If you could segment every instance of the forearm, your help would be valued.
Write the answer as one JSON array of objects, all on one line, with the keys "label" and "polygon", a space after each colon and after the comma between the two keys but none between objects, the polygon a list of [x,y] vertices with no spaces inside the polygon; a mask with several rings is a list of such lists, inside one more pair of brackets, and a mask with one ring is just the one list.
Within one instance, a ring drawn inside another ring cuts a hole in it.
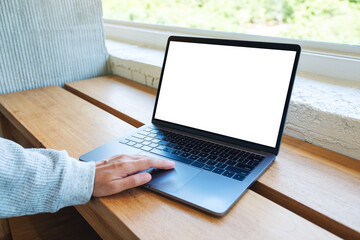
[{"label": "forearm", "polygon": [[76,205],[86,203],[91,197],[93,191],[93,187],[95,171],[95,163],[90,163],[80,162],[72,158],[64,151],[59,151],[43,149],[24,149],[20,146],[12,142],[0,138],[0,218],[5,217],[33,214],[40,212],[54,212],[65,206]]}]

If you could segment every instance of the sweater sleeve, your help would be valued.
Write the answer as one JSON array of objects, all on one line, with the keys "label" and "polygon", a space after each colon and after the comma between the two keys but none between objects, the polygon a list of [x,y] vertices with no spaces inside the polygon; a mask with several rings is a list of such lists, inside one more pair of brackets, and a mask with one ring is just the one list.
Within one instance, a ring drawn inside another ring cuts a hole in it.
[{"label": "sweater sleeve", "polygon": [[59,151],[47,149],[25,149],[13,142],[0,138],[0,218],[34,214],[41,212],[55,212],[66,206],[83,204],[89,201],[92,196],[95,173],[95,163],[91,162],[81,162],[68,156],[67,151]]}]

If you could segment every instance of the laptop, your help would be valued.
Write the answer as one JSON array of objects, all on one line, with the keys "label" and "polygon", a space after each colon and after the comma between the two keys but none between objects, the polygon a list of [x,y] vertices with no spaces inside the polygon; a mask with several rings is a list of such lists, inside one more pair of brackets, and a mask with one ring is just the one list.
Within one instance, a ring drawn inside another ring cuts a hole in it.
[{"label": "laptop", "polygon": [[155,104],[151,123],[143,126],[131,133],[85,154],[79,158],[83,161],[98,161],[118,154],[138,154],[174,160],[177,165],[171,170],[148,169],[153,178],[145,187],[152,190],[217,216],[223,216],[272,163],[278,154],[293,85],[300,54],[300,46],[291,44],[258,42],[202,38],[171,36],[168,40]]}]

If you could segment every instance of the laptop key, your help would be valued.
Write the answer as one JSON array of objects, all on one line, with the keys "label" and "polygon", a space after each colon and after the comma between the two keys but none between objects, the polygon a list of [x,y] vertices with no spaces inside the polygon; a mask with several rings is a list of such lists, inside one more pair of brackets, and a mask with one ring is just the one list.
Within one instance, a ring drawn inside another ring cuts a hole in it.
[{"label": "laptop key", "polygon": [[205,158],[200,157],[202,158],[200,158],[196,161],[204,163],[209,160]]},{"label": "laptop key", "polygon": [[209,165],[205,165],[202,169],[210,171],[211,171],[216,167]]},{"label": "laptop key", "polygon": [[141,149],[146,151],[150,151],[152,148],[148,146],[144,146],[142,147],[141,148]]},{"label": "laptop key", "polygon": [[154,138],[150,141],[152,142],[157,143],[159,143],[161,140]]},{"label": "laptop key", "polygon": [[183,149],[184,152],[189,152],[193,150],[190,148],[186,148],[188,147],[184,148]]},{"label": "laptop key", "polygon": [[192,148],[195,146],[194,144],[190,143],[186,145],[185,146],[185,147]]},{"label": "laptop key", "polygon": [[195,154],[199,154],[201,152],[197,150],[193,150],[191,151],[190,152],[190,153]]},{"label": "laptop key", "polygon": [[213,160],[210,160],[205,163],[208,165],[209,165],[213,166],[217,164],[217,162]]},{"label": "laptop key", "polygon": [[232,160],[236,160],[239,158],[235,155],[229,155],[228,159]]},{"label": "laptop key", "polygon": [[176,145],[173,143],[169,142],[168,141],[165,145],[169,147],[174,147]]},{"label": "laptop key", "polygon": [[234,166],[238,163],[237,162],[233,160],[229,160],[225,163],[232,166]]},{"label": "laptop key", "polygon": [[220,153],[220,152],[216,150],[214,150],[210,152],[210,154],[215,155],[221,154]]},{"label": "laptop key", "polygon": [[180,155],[182,157],[189,157],[191,154],[185,152]]},{"label": "laptop key", "polygon": [[244,169],[239,168],[231,166],[229,166],[225,168],[226,170],[236,173],[240,175],[244,175],[245,176],[249,174],[249,172],[244,170]]},{"label": "laptop key", "polygon": [[182,153],[183,152],[179,150],[175,150],[170,153],[177,155],[181,155]]},{"label": "laptop key", "polygon": [[160,155],[164,157],[170,158],[171,159],[176,160],[180,162],[187,163],[185,164],[190,164],[194,162],[195,161],[185,158],[172,154],[171,154],[167,152],[162,151],[155,148],[156,149],[152,149],[150,152]]},{"label": "laptop key", "polygon": [[258,165],[259,162],[252,160],[250,160],[245,164],[250,167],[254,167]]},{"label": "laptop key", "polygon": [[126,143],[127,145],[132,146],[136,144],[136,143],[132,141],[128,141],[130,142]]},{"label": "laptop key", "polygon": [[190,164],[194,162],[195,161],[185,158],[184,158],[177,156],[178,158],[173,157],[172,159],[174,159],[178,161],[182,162],[186,164]]},{"label": "laptop key", "polygon": [[214,150],[220,152],[219,150],[223,147],[220,145],[216,145],[211,148]]},{"label": "laptop key", "polygon": [[251,171],[254,167],[251,166],[251,167],[242,163],[237,163],[235,166],[235,167],[244,169],[248,171]]},{"label": "laptop key", "polygon": [[255,155],[254,159],[260,161],[264,159],[266,157],[263,157],[265,156]]},{"label": "laptop key", "polygon": [[191,165],[196,167],[201,168],[204,166],[205,166],[205,164],[200,162],[195,161],[195,163],[194,161]]},{"label": "laptop key", "polygon": [[146,136],[150,134],[150,132],[144,131],[140,131],[136,133],[139,134]]},{"label": "laptop key", "polygon": [[232,178],[240,181],[244,180],[245,177],[238,174],[237,174]]},{"label": "laptop key", "polygon": [[215,166],[218,168],[219,168],[223,169],[227,167],[229,165],[219,162],[221,163],[217,163]]},{"label": "laptop key", "polygon": [[198,154],[200,157],[207,157],[208,155],[208,153],[202,152]]},{"label": "laptop key", "polygon": [[162,150],[166,148],[166,147],[162,145],[159,145],[155,148]]},{"label": "laptop key", "polygon": [[159,145],[155,143],[152,143],[148,145],[148,146],[153,148],[159,146]]},{"label": "laptop key", "polygon": [[127,144],[130,140],[126,139],[123,139],[119,140],[119,143]]},{"label": "laptop key", "polygon": [[212,149],[210,148],[206,148],[202,149],[203,152],[207,152],[208,153],[212,151]]},{"label": "laptop key", "polygon": [[189,155],[189,159],[196,160],[199,158],[199,157],[195,155],[191,155],[190,157]]},{"label": "laptop key", "polygon": [[252,161],[260,162],[264,157],[260,156],[261,155],[251,154],[252,155],[248,156],[248,159]]},{"label": "laptop key", "polygon": [[224,170],[219,168],[215,168],[212,172],[219,174],[221,174],[225,171]]},{"label": "laptop key", "polygon": [[231,178],[235,173],[229,171],[225,171],[222,175],[228,177],[230,177]]},{"label": "laptop key", "polygon": [[138,143],[134,145],[135,148],[139,148],[140,149],[143,145]]},{"label": "laptop key", "polygon": [[230,155],[231,152],[237,149],[233,149],[229,147],[224,146],[219,150],[225,153],[228,153]]},{"label": "laptop key", "polygon": [[246,176],[250,173],[246,171],[241,171],[236,174],[246,177],[244,176]]},{"label": "laptop key", "polygon": [[225,158],[229,157],[229,154],[225,153],[221,153],[220,156],[220,157],[224,157]]},{"label": "laptop key", "polygon": [[127,139],[131,141],[133,141],[137,143],[139,143],[143,142],[143,140],[138,138],[132,137],[132,136],[125,139]]},{"label": "laptop key", "polygon": [[136,134],[131,137],[135,137],[140,139],[144,139],[145,137],[146,136],[136,133],[138,134]]},{"label": "laptop key", "polygon": [[237,161],[237,162],[245,164],[245,163],[249,161],[247,158],[248,157],[241,156]]},{"label": "laptop key", "polygon": [[211,160],[214,160],[218,158],[216,155],[211,155],[207,157]]},{"label": "laptop key", "polygon": [[169,152],[169,153],[173,151],[173,150],[174,149],[170,148],[167,147],[162,150],[168,152]]},{"label": "laptop key", "polygon": [[196,146],[192,149],[199,150],[200,150],[204,147],[197,145],[199,146]]},{"label": "laptop key", "polygon": [[141,143],[144,145],[148,145],[152,143],[149,141],[145,141]]},{"label": "laptop key", "polygon": [[225,158],[218,157],[220,158],[216,159],[217,162],[219,162],[223,163],[227,161],[227,159]]}]

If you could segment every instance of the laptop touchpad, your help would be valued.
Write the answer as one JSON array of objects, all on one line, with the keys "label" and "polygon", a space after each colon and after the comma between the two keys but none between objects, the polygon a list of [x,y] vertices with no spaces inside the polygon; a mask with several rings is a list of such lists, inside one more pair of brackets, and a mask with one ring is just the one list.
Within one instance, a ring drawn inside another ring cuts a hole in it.
[{"label": "laptop touchpad", "polygon": [[[175,168],[170,170],[153,169],[150,173],[152,176],[152,180],[145,186],[151,189],[152,188],[165,192],[174,193],[178,190],[198,174],[202,171],[201,170],[179,162],[176,162]],[[140,153],[146,155],[150,155],[153,157],[162,158],[161,156],[155,155],[150,154]]]}]

